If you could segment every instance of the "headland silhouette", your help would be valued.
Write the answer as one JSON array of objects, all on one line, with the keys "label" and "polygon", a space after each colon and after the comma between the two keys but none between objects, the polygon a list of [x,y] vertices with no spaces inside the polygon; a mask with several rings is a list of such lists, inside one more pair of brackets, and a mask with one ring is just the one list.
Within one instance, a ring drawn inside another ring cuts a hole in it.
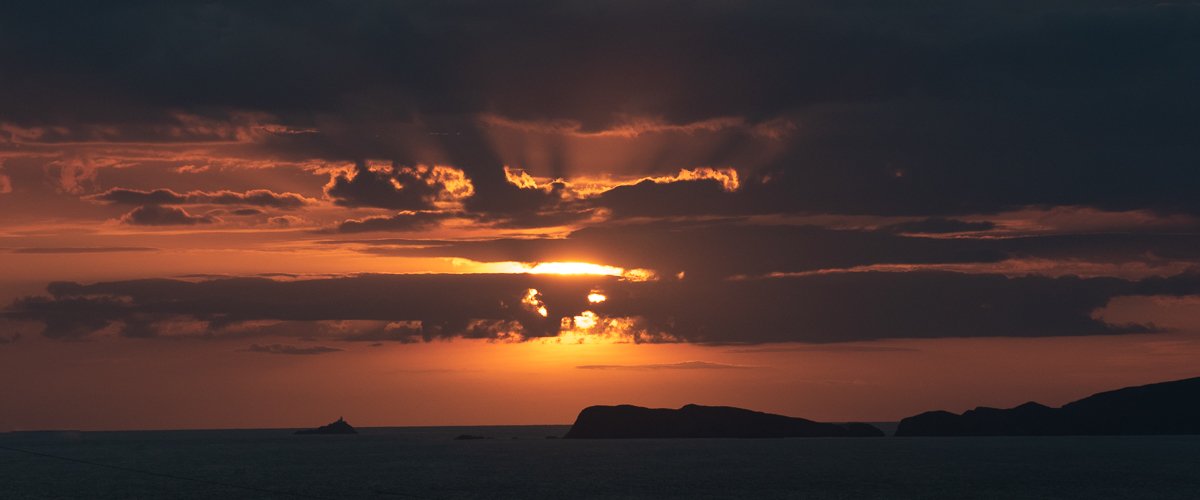
[{"label": "headland silhouette", "polygon": [[1054,408],[1034,402],[1030,402],[1008,409],[981,407],[959,414],[943,411],[931,411],[903,419],[897,428],[896,436],[900,436],[1087,435],[1127,435],[1200,434],[1200,377],[1126,388],[1101,393]]},{"label": "headland silhouette", "polygon": [[840,424],[817,422],[805,419],[724,406],[705,406],[690,404],[677,409],[654,409],[629,405],[609,406],[592,406],[582,410],[574,424],[564,437],[570,439],[637,438],[771,438],[794,437],[881,437],[885,434],[874,426],[863,423]]}]

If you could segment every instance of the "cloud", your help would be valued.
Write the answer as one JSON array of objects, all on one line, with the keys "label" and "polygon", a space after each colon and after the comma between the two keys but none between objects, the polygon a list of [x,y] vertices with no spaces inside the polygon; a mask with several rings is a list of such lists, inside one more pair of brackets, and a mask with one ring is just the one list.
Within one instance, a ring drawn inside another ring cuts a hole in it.
[{"label": "cloud", "polygon": [[[83,285],[56,282],[48,287],[53,298],[31,297],[16,304],[18,318],[43,320],[48,337],[72,339],[112,327],[127,331],[130,325],[145,326],[160,323],[200,321],[216,331],[234,324],[258,321],[291,322],[322,322],[359,321],[368,328],[386,332],[388,340],[429,339],[462,336],[485,338],[517,333],[528,338],[556,334],[560,325],[556,318],[543,317],[521,306],[521,299],[531,287],[562,297],[554,313],[579,314],[586,306],[586,295],[595,284],[590,277],[539,277],[531,275],[384,275],[343,278],[296,280],[274,280],[262,278],[217,279],[201,281],[141,280]],[[328,333],[339,332],[340,324],[314,325]],[[418,329],[401,328],[406,321],[420,321]],[[339,333],[362,336],[366,330]]]},{"label": "cloud", "polygon": [[884,228],[898,233],[933,234],[975,232],[992,230],[996,227],[995,223],[987,221],[968,221],[934,217],[914,221],[898,223],[889,225]]},{"label": "cloud", "polygon": [[193,165],[189,164],[179,166],[173,169],[175,172],[183,174],[196,174],[206,172],[210,170],[210,166],[206,165]]},{"label": "cloud", "polygon": [[439,202],[459,201],[474,194],[474,187],[462,170],[449,167],[420,165],[412,167],[393,164],[389,166],[371,165],[360,159],[349,172],[337,172],[332,174],[329,182],[325,187],[325,194],[337,204],[349,207],[368,207],[404,210],[423,210],[436,208]]},{"label": "cloud", "polygon": [[76,254],[99,253],[147,252],[155,252],[160,250],[156,248],[146,247],[24,247],[11,250],[14,253],[29,254]]},{"label": "cloud", "polygon": [[270,354],[295,355],[316,355],[344,351],[342,349],[324,346],[299,346],[283,344],[274,344],[266,345],[252,344],[245,351]]},{"label": "cloud", "polygon": [[[899,234],[895,225],[835,228],[817,226],[756,223],[746,219],[728,218],[702,221],[681,220],[595,225],[571,232],[562,238],[507,238],[451,241],[439,240],[422,241],[387,239],[354,241],[343,243],[370,254],[415,257],[454,257],[483,262],[528,262],[587,261],[628,268],[647,268],[667,277],[682,271],[689,277],[732,277],[845,270],[875,265],[910,266],[915,269],[927,265],[969,271],[973,264],[983,273],[1003,262],[1039,261],[1038,272],[1052,274],[1055,264],[1067,270],[1089,265],[1139,264],[1153,268],[1200,265],[1200,235],[1182,228],[1168,232],[1077,234],[1049,234],[1000,238],[987,232],[979,237],[926,237],[921,234]],[[935,222],[936,228],[922,222],[923,230],[946,229],[947,223]],[[1007,266],[1019,272],[1020,266]]]},{"label": "cloud", "polygon": [[[775,213],[836,213],[951,217],[1029,207],[1066,205],[1197,213],[1197,123],[1185,112],[1200,104],[1192,35],[1200,26],[1192,4],[1007,1],[998,0],[897,9],[887,1],[743,4],[707,3],[682,11],[671,5],[630,1],[546,9],[540,2],[519,0],[464,24],[478,7],[472,3],[293,5],[271,10],[230,2],[157,6],[104,4],[66,11],[32,5],[0,21],[0,43],[11,48],[2,66],[23,78],[0,83],[1,139],[6,148],[75,147],[86,140],[125,144],[204,143],[240,149],[243,160],[384,158],[398,165],[450,165],[471,179],[477,192],[467,209],[491,216],[556,202],[544,193],[507,186],[502,167],[539,165],[552,178],[611,173],[658,174],[707,164],[738,168],[743,188],[719,194],[705,181],[621,188],[605,200],[620,217],[644,214],[729,215]],[[343,205],[426,211],[441,196],[424,175],[339,176],[329,197]],[[65,192],[82,193],[95,189],[99,160],[68,155],[52,160],[47,172]],[[138,41],[148,39],[181,49],[170,58]],[[765,138],[779,149],[768,155],[754,155]],[[245,85],[265,81],[306,82],[292,86]],[[93,41],[106,39],[123,50],[107,50]],[[686,192],[714,193],[701,204]],[[668,32],[649,20],[672,18]],[[239,35],[214,41],[214,29]],[[629,155],[604,154],[627,146]],[[314,23],[331,27],[313,34]]]},{"label": "cloud", "polygon": [[82,194],[92,191],[98,187],[97,179],[100,168],[114,166],[119,163],[113,159],[101,158],[96,158],[89,155],[74,155],[50,161],[43,166],[45,174],[54,184],[56,189],[61,192],[73,194]]},{"label": "cloud", "polygon": [[449,242],[433,242],[427,245],[389,245],[389,239],[365,246],[361,251],[385,255],[432,257],[455,257],[487,262],[539,262],[572,261],[596,262],[627,268],[648,268],[665,275],[673,275],[681,271],[692,277],[722,277],[763,274],[781,271],[807,271],[875,263],[993,262],[1005,259],[1003,250],[983,242],[904,237],[890,232],[838,230],[809,226],[755,225],[736,220],[696,222],[661,222],[588,227],[573,232],[564,238],[511,238]]},{"label": "cloud", "polygon": [[354,219],[343,221],[336,226],[336,231],[340,233],[356,233],[378,231],[417,231],[435,227],[446,220],[464,216],[460,213],[429,211],[404,211],[390,216],[383,216],[369,217],[362,219]]},{"label": "cloud", "polygon": [[248,216],[261,215],[267,213],[260,209],[250,208],[244,208],[240,209],[237,209],[227,212],[233,215],[240,216]]},{"label": "cloud", "polygon": [[240,192],[224,190],[211,192],[195,191],[180,193],[167,189],[158,189],[149,191],[121,188],[113,188],[105,192],[85,197],[88,199],[115,204],[134,205],[182,205],[186,204],[225,205],[241,205],[267,207],[281,209],[295,209],[315,203],[317,201],[295,193],[276,193],[269,190],[259,189]]},{"label": "cloud", "polygon": [[873,345],[835,344],[826,344],[824,345],[795,345],[758,347],[731,349],[726,352],[743,354],[756,353],[795,352],[839,352],[862,353],[918,352],[920,350],[915,348]]},{"label": "cloud", "polygon": [[305,223],[304,219],[295,216],[286,215],[282,216],[269,217],[268,224],[280,227],[292,227],[301,225]]},{"label": "cloud", "polygon": [[747,369],[758,368],[753,366],[719,363],[700,361],[683,361],[685,362],[654,364],[614,365],[585,365],[575,366],[579,369],[600,370],[714,370]]},{"label": "cloud", "polygon": [[191,215],[185,210],[181,208],[155,205],[145,205],[136,208],[121,217],[121,222],[132,225],[162,226],[171,225],[185,225],[208,224],[218,222],[219,219],[209,215],[201,215],[197,216]]},{"label": "cloud", "polygon": [[[82,284],[62,282],[49,285],[49,296],[18,299],[4,313],[9,319],[41,322],[47,338],[84,338],[104,331],[139,337],[172,336],[174,331],[196,336],[301,335],[305,337],[348,340],[417,342],[446,338],[474,338],[514,342],[569,334],[571,339],[599,338],[622,341],[678,341],[711,344],[754,344],[784,342],[835,343],[895,338],[1022,337],[1129,334],[1159,331],[1153,324],[1108,324],[1094,314],[1115,297],[1143,295],[1183,296],[1200,294],[1200,277],[1194,274],[1148,279],[1015,277],[941,272],[860,272],[742,280],[673,280],[631,282],[608,276],[499,275],[382,275],[279,281],[262,278],[238,278],[197,281],[139,280]],[[607,300],[597,305],[585,299],[595,289],[604,290]],[[534,289],[540,308],[528,306],[528,290]]]},{"label": "cloud", "polygon": [[[617,186],[598,195],[593,204],[609,210],[617,217],[661,217],[687,215],[707,215],[711,214],[730,215],[753,213],[757,211],[752,207],[737,206],[738,195],[729,193],[736,191],[723,179],[712,177],[656,180],[647,179],[632,185]],[[738,186],[735,175],[734,186]]]},{"label": "cloud", "polygon": [[671,123],[661,119],[633,116],[628,116],[602,130],[585,131],[583,123],[572,120],[532,121],[513,120],[499,115],[484,113],[480,118],[484,124],[530,132],[590,138],[636,138],[645,134],[716,132],[729,129],[736,129],[777,138],[786,134],[795,127],[784,122],[768,122],[757,124],[748,124],[743,117],[718,117],[687,123]]}]

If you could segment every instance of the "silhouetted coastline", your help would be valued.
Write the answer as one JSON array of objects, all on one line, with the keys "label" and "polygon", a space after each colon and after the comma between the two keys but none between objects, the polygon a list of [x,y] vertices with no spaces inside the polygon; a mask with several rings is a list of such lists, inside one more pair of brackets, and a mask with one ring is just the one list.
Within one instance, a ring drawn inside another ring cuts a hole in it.
[{"label": "silhouetted coastline", "polygon": [[817,422],[805,419],[724,406],[705,406],[690,404],[677,409],[654,409],[629,405],[609,406],[592,406],[582,410],[574,424],[564,437],[570,439],[654,438],[772,438],[795,437],[883,437],[884,433],[870,424],[860,423],[841,424]]},{"label": "silhouetted coastline", "polygon": [[1052,408],[1032,401],[1010,409],[980,407],[960,415],[945,411],[931,411],[903,419],[897,429],[895,436],[977,436],[1112,435],[1200,434],[1200,377],[1132,387],[1100,393],[1065,405],[1060,408]]}]

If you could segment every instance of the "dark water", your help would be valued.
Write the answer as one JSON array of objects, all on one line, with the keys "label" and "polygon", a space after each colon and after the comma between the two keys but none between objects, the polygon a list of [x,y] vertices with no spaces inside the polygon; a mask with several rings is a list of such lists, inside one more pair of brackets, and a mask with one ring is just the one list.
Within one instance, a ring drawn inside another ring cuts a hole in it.
[{"label": "dark water", "polygon": [[[620,440],[584,441],[545,439],[565,433],[566,426],[524,427],[392,428],[363,429],[359,436],[294,436],[285,430],[50,433],[0,434],[0,446],[88,462],[84,463],[0,449],[0,498],[298,498],[292,494],[315,498],[833,498],[992,498],[996,499],[1061,498],[1200,499],[1200,436],[1110,437],[805,439],[741,440]],[[495,439],[454,441],[458,434],[478,434]]]}]

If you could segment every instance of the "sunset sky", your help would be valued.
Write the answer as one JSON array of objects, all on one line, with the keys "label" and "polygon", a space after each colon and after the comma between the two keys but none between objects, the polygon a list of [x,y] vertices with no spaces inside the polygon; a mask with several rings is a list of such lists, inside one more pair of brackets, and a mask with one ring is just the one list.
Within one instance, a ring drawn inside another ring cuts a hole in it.
[{"label": "sunset sky", "polygon": [[16,2],[0,18],[0,405],[0,429],[137,429],[313,426],[342,416],[359,426],[569,423],[585,405],[624,403],[670,408],[689,403],[738,406],[821,420],[891,421],[927,410],[1062,403],[1105,389],[1200,375],[1200,56],[1200,6],[1154,1],[958,1],[899,6],[892,2],[382,1],[347,2]]}]

